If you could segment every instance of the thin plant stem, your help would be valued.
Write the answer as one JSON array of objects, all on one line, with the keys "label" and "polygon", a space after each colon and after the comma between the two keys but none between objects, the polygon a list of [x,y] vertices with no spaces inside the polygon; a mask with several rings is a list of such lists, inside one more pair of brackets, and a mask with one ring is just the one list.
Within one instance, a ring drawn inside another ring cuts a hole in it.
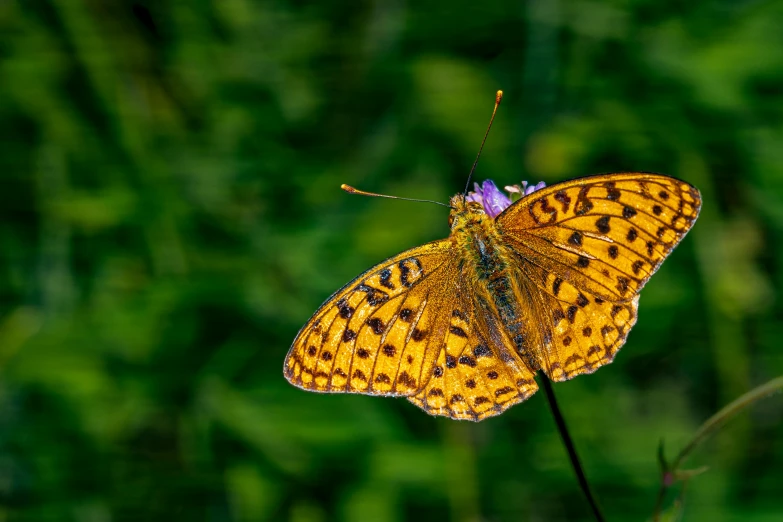
[{"label": "thin plant stem", "polygon": [[568,453],[572,467],[577,477],[580,486],[590,506],[596,521],[601,522],[605,521],[604,517],[596,500],[591,490],[590,486],[583,469],[575,447],[558,404],[552,387],[551,382],[545,374],[541,373],[541,382],[547,398],[549,406],[561,437]]},{"label": "thin plant stem", "polygon": [[692,439],[680,452],[672,464],[672,469],[677,470],[685,459],[699,444],[722,426],[726,422],[746,408],[746,407],[760,399],[772,393],[783,389],[783,376],[774,379],[744,394],[730,403],[702,424]]},{"label": "thin plant stem", "polygon": [[662,478],[657,497],[653,519],[656,522],[660,520],[664,500],[666,492],[678,478],[686,484],[688,475],[697,474],[707,468],[702,468],[689,473],[679,470],[682,463],[698,445],[723,426],[727,422],[755,402],[775,392],[783,390],[783,375],[769,381],[749,391],[727,405],[701,425],[691,440],[679,453],[672,464],[667,464],[661,452],[660,457],[662,468]]}]

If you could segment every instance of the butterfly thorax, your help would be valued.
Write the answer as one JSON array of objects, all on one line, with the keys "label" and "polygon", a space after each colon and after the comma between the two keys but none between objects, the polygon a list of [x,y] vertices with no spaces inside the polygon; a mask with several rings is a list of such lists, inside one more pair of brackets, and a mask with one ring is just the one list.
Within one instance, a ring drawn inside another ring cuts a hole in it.
[{"label": "butterfly thorax", "polygon": [[466,202],[461,195],[457,195],[452,198],[451,203],[453,209],[449,217],[449,222],[452,231],[451,238],[460,257],[460,265],[463,270],[471,270],[479,279],[488,280],[494,276],[499,276],[498,271],[505,267],[502,242],[495,224],[495,220],[486,214],[481,204],[474,202]]},{"label": "butterfly thorax", "polygon": [[506,333],[519,354],[524,356],[532,371],[538,370],[539,365],[531,353],[527,330],[531,318],[526,317],[521,302],[523,291],[519,286],[518,278],[513,277],[514,267],[520,263],[513,250],[506,245],[494,219],[486,214],[479,203],[465,202],[461,195],[456,195],[450,202],[453,208],[449,220],[452,229],[451,236],[458,261],[457,265],[467,280],[473,281],[475,298],[479,307],[489,312],[491,317],[498,317]]}]

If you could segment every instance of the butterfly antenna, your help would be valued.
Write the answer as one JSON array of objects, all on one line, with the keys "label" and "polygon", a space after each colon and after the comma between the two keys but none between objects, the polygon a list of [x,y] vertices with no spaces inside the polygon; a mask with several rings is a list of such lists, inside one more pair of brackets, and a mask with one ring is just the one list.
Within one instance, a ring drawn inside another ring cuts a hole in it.
[{"label": "butterfly antenna", "polygon": [[401,200],[407,201],[420,202],[431,203],[447,207],[448,208],[452,208],[451,206],[438,201],[418,199],[400,197],[369,192],[360,190],[345,184],[341,184],[341,189],[351,194],[355,194],[367,196],[378,197]]},{"label": "butterfly antenna", "polygon": [[489,124],[481,144],[479,151],[472,167],[469,174],[465,189],[462,196],[466,198],[472,177],[475,170],[488,135],[492,125],[498,107],[502,100],[503,94],[503,90],[497,90],[495,104]]}]

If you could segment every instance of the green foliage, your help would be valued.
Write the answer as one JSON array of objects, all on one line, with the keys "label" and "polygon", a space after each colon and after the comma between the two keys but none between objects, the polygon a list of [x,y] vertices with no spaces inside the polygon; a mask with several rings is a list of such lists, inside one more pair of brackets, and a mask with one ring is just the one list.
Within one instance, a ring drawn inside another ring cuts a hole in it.
[{"label": "green foliage", "polygon": [[[385,521],[418,520],[590,520],[542,394],[498,417],[475,425],[428,417],[404,400],[310,394],[291,387],[282,376],[282,360],[299,327],[331,292],[382,258],[448,233],[444,208],[347,196],[337,189],[343,182],[371,191],[444,201],[462,188],[488,119],[496,89],[506,93],[477,174],[504,184],[543,180],[549,183],[591,173],[630,170],[660,171],[686,180],[702,189],[705,207],[695,228],[642,293],[639,322],[614,365],[555,387],[588,475],[610,521],[650,518],[659,478],[655,451],[660,438],[679,448],[714,411],[755,385],[782,373],[783,187],[783,2],[532,1],[528,2],[398,2],[108,1],[25,0],[0,3],[0,392],[0,516],[10,521],[195,520]],[[773,398],[733,422],[688,462],[711,469],[690,482],[683,513],[694,520],[778,520],[783,463],[780,403]]]}]

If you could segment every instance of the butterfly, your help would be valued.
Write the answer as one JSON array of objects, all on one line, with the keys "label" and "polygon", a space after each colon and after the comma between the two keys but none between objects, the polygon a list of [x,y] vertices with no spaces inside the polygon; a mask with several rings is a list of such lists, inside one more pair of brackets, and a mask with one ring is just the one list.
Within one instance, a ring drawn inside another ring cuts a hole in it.
[{"label": "butterfly", "polygon": [[702,204],[699,190],[687,183],[661,174],[632,172],[590,176],[527,192],[511,205],[492,195],[498,189],[484,181],[484,193],[458,194],[450,199],[450,237],[410,249],[373,267],[333,294],[300,330],[284,362],[284,374],[291,383],[305,390],[405,397],[429,414],[476,421],[491,417],[530,397],[538,389],[534,376],[539,369],[555,382],[590,373],[613,360],[636,321],[640,290],[694,224]]}]

